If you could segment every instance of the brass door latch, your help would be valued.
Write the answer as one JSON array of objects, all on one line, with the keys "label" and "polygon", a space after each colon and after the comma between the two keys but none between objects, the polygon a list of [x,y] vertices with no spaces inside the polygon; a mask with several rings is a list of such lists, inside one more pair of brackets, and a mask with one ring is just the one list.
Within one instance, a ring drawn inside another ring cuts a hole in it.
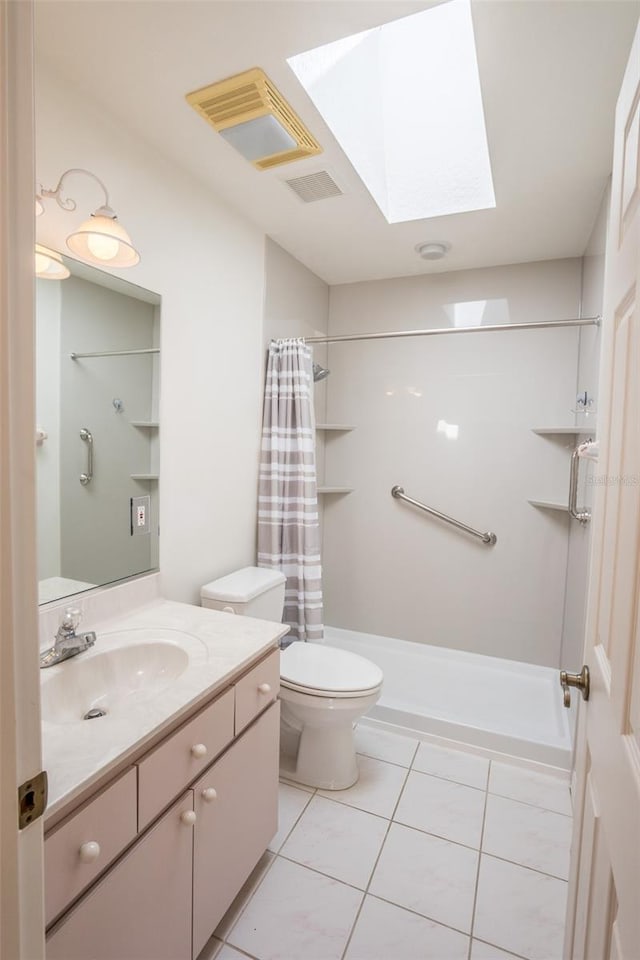
[{"label": "brass door latch", "polygon": [[584,665],[580,673],[575,675],[564,670],[560,671],[560,681],[563,691],[564,706],[568,708],[571,703],[571,697],[570,688],[573,687],[581,690],[583,700],[588,700],[590,691],[590,675],[588,666]]}]

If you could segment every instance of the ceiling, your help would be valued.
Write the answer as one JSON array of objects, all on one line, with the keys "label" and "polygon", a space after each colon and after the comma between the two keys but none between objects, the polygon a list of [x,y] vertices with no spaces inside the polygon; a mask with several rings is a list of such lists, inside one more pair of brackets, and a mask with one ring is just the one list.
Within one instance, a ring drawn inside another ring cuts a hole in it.
[{"label": "ceiling", "polygon": [[[613,110],[640,9],[634,0],[474,0],[472,10],[497,208],[399,224],[388,224],[285,61],[294,54],[429,7],[432,3],[370,0],[104,0],[40,0],[36,5],[37,56],[76,84],[126,125],[236,208],[329,284],[582,255],[611,166]],[[247,163],[186,104],[185,93],[257,65],[266,71],[325,148],[322,155],[262,172]],[[326,168],[345,195],[305,205],[283,181]],[[424,241],[446,241],[452,248],[445,260],[426,263],[413,250]]]}]

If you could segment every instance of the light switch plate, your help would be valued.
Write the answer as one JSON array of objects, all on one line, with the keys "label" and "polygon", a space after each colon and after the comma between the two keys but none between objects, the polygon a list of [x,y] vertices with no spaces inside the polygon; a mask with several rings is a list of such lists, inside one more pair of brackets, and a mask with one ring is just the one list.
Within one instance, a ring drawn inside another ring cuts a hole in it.
[{"label": "light switch plate", "polygon": [[130,514],[131,536],[144,535],[150,534],[150,495],[138,497],[132,497],[130,500]]}]

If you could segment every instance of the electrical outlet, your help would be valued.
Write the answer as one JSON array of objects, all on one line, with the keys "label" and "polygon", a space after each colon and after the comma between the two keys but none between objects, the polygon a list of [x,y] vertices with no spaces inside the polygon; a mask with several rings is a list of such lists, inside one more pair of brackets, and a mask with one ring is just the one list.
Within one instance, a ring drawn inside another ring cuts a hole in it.
[{"label": "electrical outlet", "polygon": [[130,498],[130,527],[132,536],[145,535],[150,533],[150,495]]}]

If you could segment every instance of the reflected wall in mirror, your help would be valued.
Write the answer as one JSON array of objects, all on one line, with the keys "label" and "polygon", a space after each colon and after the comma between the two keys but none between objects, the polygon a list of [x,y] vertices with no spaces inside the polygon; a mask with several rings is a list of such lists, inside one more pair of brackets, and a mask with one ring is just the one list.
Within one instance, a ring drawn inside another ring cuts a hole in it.
[{"label": "reflected wall in mirror", "polygon": [[38,566],[40,604],[158,568],[159,358],[160,296],[65,257],[71,276],[62,281],[36,279],[36,326]]}]

